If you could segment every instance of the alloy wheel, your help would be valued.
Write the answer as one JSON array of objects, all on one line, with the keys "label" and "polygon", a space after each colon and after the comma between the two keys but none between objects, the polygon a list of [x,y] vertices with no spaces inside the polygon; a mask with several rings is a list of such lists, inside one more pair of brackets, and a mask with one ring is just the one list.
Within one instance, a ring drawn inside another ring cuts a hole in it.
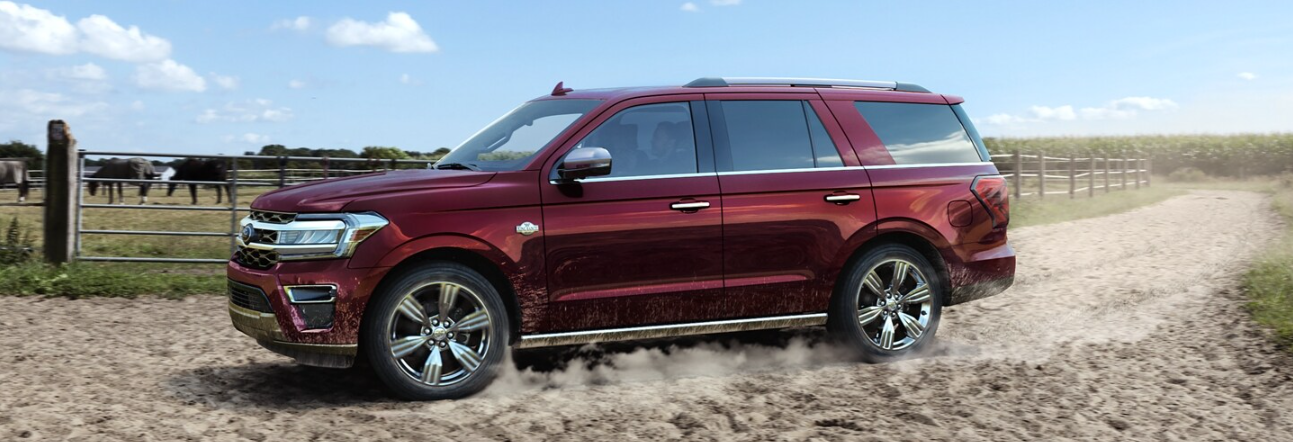
[{"label": "alloy wheel", "polygon": [[471,376],[480,366],[492,343],[492,318],[479,295],[456,283],[439,281],[420,285],[405,295],[391,315],[388,335],[390,355],[405,374],[418,382],[431,386],[447,386],[459,383]]},{"label": "alloy wheel", "polygon": [[926,277],[916,264],[902,259],[890,259],[881,262],[868,270],[864,277],[862,287],[858,295],[858,322],[861,326],[864,334],[875,346],[886,351],[896,351],[905,349],[917,343],[925,334],[931,319],[933,293]]}]

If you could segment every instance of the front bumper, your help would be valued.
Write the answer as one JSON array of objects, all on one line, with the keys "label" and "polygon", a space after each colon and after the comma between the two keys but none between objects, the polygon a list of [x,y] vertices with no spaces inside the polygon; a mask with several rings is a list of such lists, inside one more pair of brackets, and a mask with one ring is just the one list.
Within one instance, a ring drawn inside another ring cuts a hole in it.
[{"label": "front bumper", "polygon": [[274,313],[264,313],[238,306],[231,301],[228,305],[230,316],[236,329],[253,338],[263,347],[277,353],[294,358],[300,363],[307,365],[338,368],[344,368],[352,366],[357,355],[357,344],[306,344],[287,341],[279,327]]},{"label": "front bumper", "polygon": [[[364,309],[373,290],[390,268],[349,269],[346,260],[283,262],[264,270],[254,269],[231,261],[227,268],[230,290],[229,313],[235,328],[253,338],[262,346],[272,351],[292,357],[302,364],[330,367],[347,367],[353,364],[358,350],[358,332]],[[293,303],[285,291],[284,286],[304,286],[325,285],[336,287],[336,294],[331,303],[331,320],[321,326],[317,318],[311,318],[309,307],[319,304]]]}]

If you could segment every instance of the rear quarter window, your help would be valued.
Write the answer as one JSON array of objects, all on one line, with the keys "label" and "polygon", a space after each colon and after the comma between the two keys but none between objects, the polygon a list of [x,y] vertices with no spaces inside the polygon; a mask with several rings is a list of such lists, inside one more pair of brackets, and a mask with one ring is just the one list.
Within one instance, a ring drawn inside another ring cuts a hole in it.
[{"label": "rear quarter window", "polygon": [[983,162],[979,150],[967,132],[954,110],[949,105],[881,102],[855,102],[855,106],[883,143],[896,164],[903,165]]}]

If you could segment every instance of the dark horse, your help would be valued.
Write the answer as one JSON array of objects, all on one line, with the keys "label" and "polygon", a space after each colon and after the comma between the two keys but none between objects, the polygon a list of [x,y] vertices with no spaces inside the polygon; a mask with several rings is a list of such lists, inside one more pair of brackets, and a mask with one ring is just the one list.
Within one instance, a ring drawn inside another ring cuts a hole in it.
[{"label": "dark horse", "polygon": [[29,181],[26,166],[26,162],[21,160],[4,160],[0,162],[0,187],[10,184],[16,184],[18,191],[18,203],[24,202],[28,194]]},{"label": "dark horse", "polygon": [[[227,181],[226,163],[221,160],[202,160],[190,158],[176,167],[176,172],[169,180],[182,181]],[[222,187],[225,193],[229,192],[228,184],[214,186],[217,193],[217,204],[222,203]],[[188,184],[193,204],[197,205],[197,184]],[[173,183],[168,185],[167,196],[172,196],[178,184]]]},{"label": "dark horse", "polygon": [[[152,180],[158,177],[151,162],[139,157],[125,159],[119,159],[115,158],[105,161],[101,167],[90,178],[142,180]],[[113,185],[116,185],[117,194],[120,198],[120,204],[124,204],[124,183],[116,182],[117,183],[108,182],[106,188],[109,199],[109,204],[114,204]],[[147,204],[147,194],[151,184],[141,183],[139,192],[140,204]],[[100,182],[90,182],[88,188],[91,196],[96,195]]]}]

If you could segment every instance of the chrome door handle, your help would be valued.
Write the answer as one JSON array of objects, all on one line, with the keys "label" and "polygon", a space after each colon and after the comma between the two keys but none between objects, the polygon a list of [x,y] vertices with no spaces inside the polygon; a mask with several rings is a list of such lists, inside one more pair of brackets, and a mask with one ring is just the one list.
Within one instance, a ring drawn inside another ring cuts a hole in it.
[{"label": "chrome door handle", "polygon": [[838,204],[846,204],[850,202],[861,200],[861,196],[856,194],[833,194],[825,196],[825,201]]},{"label": "chrome door handle", "polygon": [[710,202],[701,201],[699,202],[679,202],[671,204],[671,209],[675,210],[686,211],[694,211],[710,207]]}]

